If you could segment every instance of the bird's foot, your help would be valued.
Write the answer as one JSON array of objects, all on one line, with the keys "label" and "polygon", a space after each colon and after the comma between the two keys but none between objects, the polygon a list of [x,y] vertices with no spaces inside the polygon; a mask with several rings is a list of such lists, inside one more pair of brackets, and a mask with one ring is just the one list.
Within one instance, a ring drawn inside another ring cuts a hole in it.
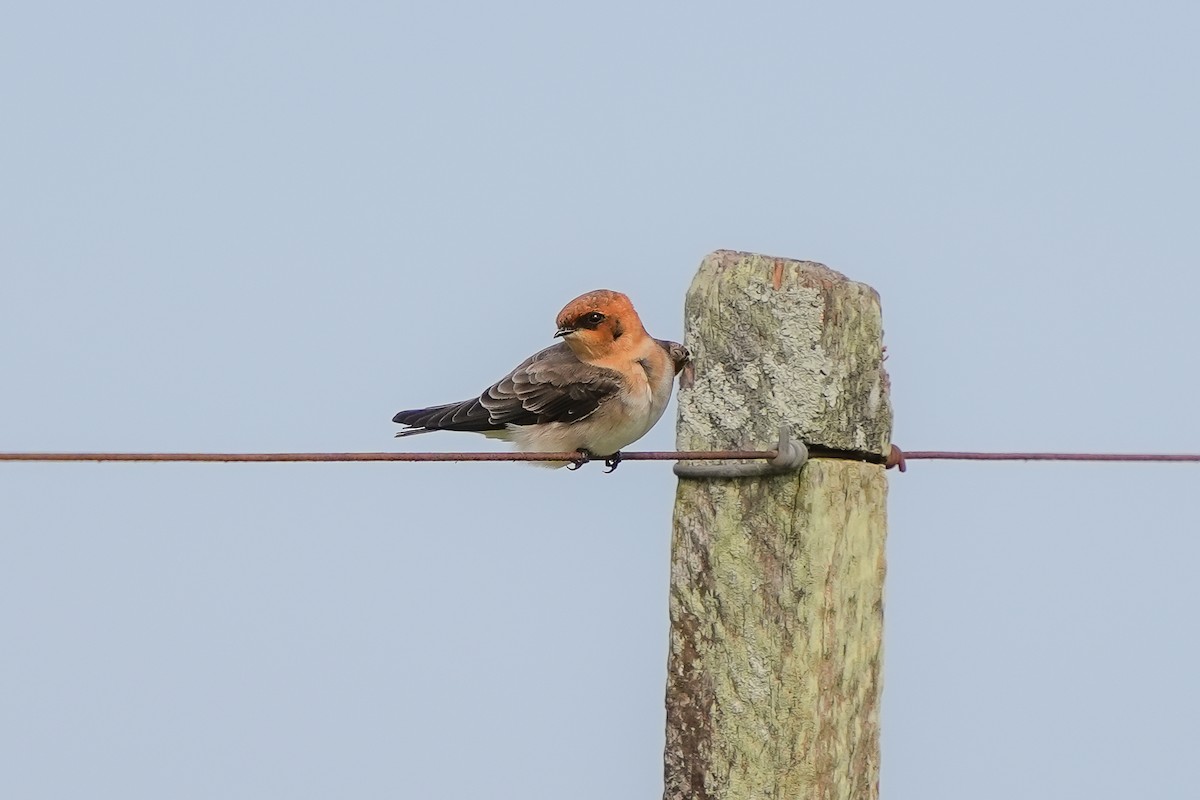
[{"label": "bird's foot", "polygon": [[604,460],[605,466],[609,468],[605,470],[606,474],[614,471],[618,467],[622,460],[622,455],[619,450],[617,452],[608,457]]},{"label": "bird's foot", "polygon": [[576,470],[593,459],[595,457],[587,450],[582,448],[576,451],[577,455],[577,458],[571,461],[567,468],[572,471]]}]

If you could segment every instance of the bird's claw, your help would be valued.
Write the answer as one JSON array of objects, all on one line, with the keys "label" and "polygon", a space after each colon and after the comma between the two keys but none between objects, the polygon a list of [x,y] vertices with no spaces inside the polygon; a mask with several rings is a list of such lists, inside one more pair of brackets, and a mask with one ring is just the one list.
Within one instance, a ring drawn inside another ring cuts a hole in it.
[{"label": "bird's claw", "polygon": [[604,462],[606,467],[609,467],[605,471],[606,474],[614,471],[618,467],[622,460],[622,455],[619,451],[606,458]]},{"label": "bird's claw", "polygon": [[571,461],[567,468],[571,471],[577,470],[593,458],[592,454],[587,449],[580,449],[577,451],[577,458]]}]

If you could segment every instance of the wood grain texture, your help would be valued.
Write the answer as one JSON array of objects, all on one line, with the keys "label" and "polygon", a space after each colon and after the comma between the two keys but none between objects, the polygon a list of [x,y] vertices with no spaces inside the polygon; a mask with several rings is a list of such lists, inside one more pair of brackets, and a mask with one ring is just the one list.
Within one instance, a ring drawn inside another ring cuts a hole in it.
[{"label": "wood grain texture", "polygon": [[[878,720],[882,640],[886,482],[883,467],[849,460],[811,460],[799,474],[764,478],[679,481],[673,530],[664,797],[670,800],[789,798],[876,798],[880,758]],[[683,450],[771,446],[783,422],[807,442],[884,454],[890,442],[891,415],[887,377],[882,365],[882,328],[878,297],[874,291],[818,264],[720,250],[705,259],[689,291],[685,310],[686,340],[695,361],[694,383],[679,396],[678,446]]]}]

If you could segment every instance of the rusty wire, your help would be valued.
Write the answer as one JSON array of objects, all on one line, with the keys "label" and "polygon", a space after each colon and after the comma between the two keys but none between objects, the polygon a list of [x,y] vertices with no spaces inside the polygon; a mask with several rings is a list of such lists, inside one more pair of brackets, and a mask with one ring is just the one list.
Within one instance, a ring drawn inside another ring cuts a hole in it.
[{"label": "rusty wire", "polygon": [[1091,453],[1007,452],[905,451],[904,459],[945,460],[1001,461],[1058,461],[1081,462],[1200,462],[1200,454]]},{"label": "rusty wire", "polygon": [[961,451],[902,451],[893,445],[886,467],[899,467],[901,472],[905,471],[905,462],[911,460],[1004,461],[1088,462],[1152,462],[1161,463],[1200,462],[1200,454],[1128,453],[1073,453],[1051,452],[983,452]]},{"label": "rusty wire", "polygon": [[[414,453],[392,452],[292,453],[124,453],[118,452],[68,453],[46,452],[0,453],[0,461],[85,462],[408,462],[551,462],[558,461],[575,462],[605,461],[597,457],[583,457],[577,452],[547,453],[496,452],[426,452]],[[620,461],[695,460],[729,460],[772,459],[778,451],[730,451],[648,451],[623,453]]]},{"label": "rusty wire", "polygon": [[[577,452],[550,453],[490,452],[442,452],[240,453],[76,452],[0,452],[0,461],[15,462],[397,462],[578,462],[603,461],[600,457],[583,457]],[[1008,452],[936,451],[902,451],[893,445],[889,456],[862,452],[839,450],[812,445],[809,449],[812,458],[836,458],[878,463],[904,471],[908,460],[1110,462],[1200,462],[1200,454]],[[714,451],[644,451],[623,453],[620,461],[682,461],[775,459],[778,450],[718,450]]]}]

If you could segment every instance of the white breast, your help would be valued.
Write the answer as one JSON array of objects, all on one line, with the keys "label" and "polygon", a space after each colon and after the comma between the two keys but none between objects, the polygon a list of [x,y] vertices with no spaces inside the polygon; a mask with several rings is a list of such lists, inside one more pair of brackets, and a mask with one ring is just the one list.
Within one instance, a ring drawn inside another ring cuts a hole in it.
[{"label": "white breast", "polygon": [[610,455],[643,437],[660,419],[668,403],[674,377],[672,373],[654,377],[657,386],[652,388],[650,376],[640,367],[632,373],[641,377],[625,393],[604,403],[590,416],[578,422],[509,427],[509,435],[519,450],[530,452],[566,452],[585,449],[597,456]]}]

